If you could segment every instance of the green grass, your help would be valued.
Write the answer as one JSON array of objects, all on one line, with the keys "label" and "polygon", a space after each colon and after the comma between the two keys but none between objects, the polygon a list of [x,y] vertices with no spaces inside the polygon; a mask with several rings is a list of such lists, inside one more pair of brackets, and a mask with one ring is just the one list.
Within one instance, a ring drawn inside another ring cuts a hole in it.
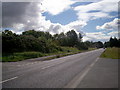
[{"label": "green grass", "polygon": [[100,57],[105,58],[118,59],[120,59],[120,55],[119,57],[120,53],[120,48],[112,47],[114,48],[108,48],[102,53]]},{"label": "green grass", "polygon": [[55,56],[46,58],[45,60],[51,60],[49,59],[59,58],[65,56],[79,53],[87,51],[94,50],[94,48],[91,48],[87,50],[78,50],[77,48],[71,47],[61,47],[62,49],[62,51],[60,51],[52,53],[44,53],[32,51],[30,52],[22,52],[14,53],[10,54],[12,53],[8,54],[3,54],[2,58],[2,62],[14,62],[28,59],[41,57],[44,56],[57,55]]},{"label": "green grass", "polygon": [[48,57],[44,59],[46,60],[49,60],[62,57],[74,54],[77,54],[75,53],[65,53],[63,54],[57,55],[52,57]]},{"label": "green grass", "polygon": [[72,47],[62,47],[64,53],[65,52],[77,52],[81,50],[76,49],[78,48]]},{"label": "green grass", "polygon": [[21,52],[19,53],[14,53],[10,55],[5,55],[2,57],[2,61],[5,62],[10,62],[13,61],[11,62],[18,61],[19,61],[27,59],[40,57],[44,56],[42,53],[38,52]]},{"label": "green grass", "polygon": [[87,50],[92,51],[90,50],[95,50],[97,48],[90,48]]},{"label": "green grass", "polygon": [[46,56],[53,55],[63,54],[68,53],[75,52],[79,52],[81,51],[76,48],[72,47],[61,47],[62,49],[62,51],[60,51],[52,53],[46,53]]},{"label": "green grass", "polygon": [[[49,60],[62,57],[75,54],[84,52],[94,50],[97,48],[90,48],[87,50],[79,50],[75,48],[71,47],[72,48],[69,47],[65,48],[67,47],[63,47],[67,53],[63,53],[61,55],[57,55],[52,57],[45,58],[45,60]],[[68,51],[69,52],[67,52],[67,51]]]},{"label": "green grass", "polygon": [[62,51],[60,51],[52,53],[44,53],[32,51],[33,52],[21,52],[10,54],[12,53],[8,54],[4,54],[2,58],[2,61],[5,62],[12,62],[19,61],[27,59],[36,58],[44,56],[55,55],[57,55],[57,57],[48,57],[51,58],[55,58],[59,57],[58,54],[62,54],[72,52],[76,52],[80,51],[76,48],[70,47],[62,47]]}]

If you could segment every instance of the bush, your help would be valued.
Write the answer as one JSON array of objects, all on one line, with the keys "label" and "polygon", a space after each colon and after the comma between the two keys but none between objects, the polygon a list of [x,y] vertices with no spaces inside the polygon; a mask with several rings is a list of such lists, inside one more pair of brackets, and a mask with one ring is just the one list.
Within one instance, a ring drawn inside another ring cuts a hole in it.
[{"label": "bush", "polygon": [[24,52],[22,53],[15,53],[14,56],[20,56],[28,58],[34,58],[43,56],[43,54],[39,52]]},{"label": "bush", "polygon": [[88,48],[86,44],[82,42],[79,42],[76,47],[77,48],[80,50],[88,50]]},{"label": "bush", "polygon": [[3,55],[2,61],[18,61],[26,59],[35,58],[42,57],[44,55],[42,53],[38,52],[23,52],[21,53],[14,53],[10,55],[4,56]]}]

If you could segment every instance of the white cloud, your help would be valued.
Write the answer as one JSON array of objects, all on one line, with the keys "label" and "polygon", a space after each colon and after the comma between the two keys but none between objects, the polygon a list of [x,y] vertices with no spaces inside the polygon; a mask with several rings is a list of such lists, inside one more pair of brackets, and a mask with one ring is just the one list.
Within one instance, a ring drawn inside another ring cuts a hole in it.
[{"label": "white cloud", "polygon": [[[21,33],[25,30],[26,32],[26,30],[30,30],[32,29],[44,31],[48,30],[51,24],[51,22],[50,21],[45,19],[45,16],[42,16],[43,9],[42,8],[41,6],[40,8],[41,3],[24,3],[26,2],[12,3],[7,2],[3,4],[3,6],[7,6],[2,10],[4,11],[3,14],[4,15],[3,18],[3,28],[12,28],[12,29],[16,34],[17,32]],[[10,17],[9,13],[10,11],[11,12],[11,16]],[[9,12],[8,11],[9,9]],[[20,14],[17,14],[18,13]]]},{"label": "white cloud", "polygon": [[120,19],[116,18],[113,20],[113,21],[105,23],[101,26],[96,26],[96,29],[100,29],[109,30],[118,30],[118,26],[120,22]]},{"label": "white cloud", "polygon": [[[66,25],[62,25],[58,23],[53,23],[49,20],[48,19],[47,21],[45,16],[42,16],[43,10],[43,6],[42,8],[41,3],[31,3],[27,4],[24,4],[27,6],[25,6],[22,4],[21,3],[22,7],[25,7],[24,14],[21,10],[21,14],[17,14],[17,18],[15,15],[10,17],[6,16],[7,14],[7,12],[4,16],[6,17],[2,20],[5,22],[5,25],[7,21],[11,21],[11,22],[4,26],[4,25],[3,23],[4,28],[8,28],[6,26],[14,28],[12,30],[16,33],[22,33],[25,29],[25,31],[28,30],[34,29],[38,31],[47,31],[51,33],[52,34],[58,33],[65,32],[65,33],[70,30],[73,29],[77,32],[80,32],[82,27],[84,27],[86,24],[86,22],[78,20],[76,21],[70,22],[70,23]],[[8,11],[14,10],[12,9],[17,8],[18,4],[17,6],[18,3],[17,2],[15,7],[14,8],[14,4],[13,2],[13,6],[11,2],[12,8]],[[18,9],[17,11],[19,11]],[[16,11],[15,13],[17,13]],[[15,21],[12,21],[13,20]]]},{"label": "white cloud", "polygon": [[45,9],[45,11],[46,11],[53,15],[56,15],[70,8],[70,4],[71,6],[74,2],[75,4],[75,1],[69,0],[43,0],[42,4]]},{"label": "white cloud", "polygon": [[66,25],[66,27],[69,27],[69,30],[74,29],[77,31],[75,32],[81,32],[81,30],[85,25],[86,27],[87,23],[83,21],[77,20],[79,21],[74,21],[69,23],[69,24]]},{"label": "white cloud", "polygon": [[[109,18],[114,16],[110,16],[109,13],[114,11],[117,12],[118,10],[118,1],[120,0],[114,0],[114,3],[113,0],[101,0],[101,1],[88,4],[89,5],[83,5],[75,7],[74,10],[75,10],[79,13],[77,13],[79,21],[80,20],[89,21],[90,20],[100,18],[106,18],[104,17]],[[92,12],[93,11],[95,12]]]},{"label": "white cloud", "polygon": [[120,31],[114,31],[107,33],[106,34],[103,30],[103,32],[92,32],[90,33],[86,32],[84,38],[83,36],[83,41],[88,41],[86,40],[91,41],[103,41],[104,42],[109,40],[111,36],[112,37],[117,37],[117,39],[120,35]]},{"label": "white cloud", "polygon": [[[81,32],[81,28],[85,26],[86,24],[87,26],[86,22],[82,21],[78,20],[80,21],[76,21],[70,22],[70,23],[66,25],[62,25],[58,23],[53,23],[49,20],[48,19],[47,21],[45,16],[41,16],[43,15],[40,13],[38,15],[37,17],[29,17],[29,21],[28,19],[26,24],[25,22],[25,27],[23,27],[27,29],[26,30],[34,29],[37,30],[46,31],[51,33],[52,34],[64,32],[65,33],[72,29],[74,29],[77,33],[80,32]],[[37,12],[40,12],[41,9],[39,11],[39,7],[37,8],[35,8],[36,12],[37,15]],[[28,13],[27,14],[28,17],[30,13],[31,16],[32,11]],[[31,9],[31,6],[28,8]],[[39,6],[39,4],[37,5]]]},{"label": "white cloud", "polygon": [[57,23],[55,24],[51,23],[51,24],[48,30],[46,30],[52,34],[59,33],[63,32],[63,26],[62,25]]},{"label": "white cloud", "polygon": [[110,36],[105,34],[102,32],[93,32],[91,33],[85,33],[87,34],[83,37],[83,41],[88,41],[86,40],[93,41],[107,41],[110,37]]},{"label": "white cloud", "polygon": [[[107,36],[110,37],[117,37],[117,39],[120,35],[120,31],[118,29],[120,25],[120,19],[116,18],[113,20],[114,21],[104,23],[104,24],[100,26],[96,26],[96,29],[104,30],[102,32],[106,33],[105,36],[106,34],[106,38]],[[104,35],[103,38],[105,38]],[[109,39],[109,38],[108,37],[108,39]]]},{"label": "white cloud", "polygon": [[75,0],[73,1],[84,2],[97,2],[101,0]]},{"label": "white cloud", "polygon": [[92,13],[81,12],[79,12],[77,13],[79,20],[82,20],[88,22],[90,20],[101,18],[106,17],[106,18],[111,17],[107,14],[109,13],[96,12]]},{"label": "white cloud", "polygon": [[111,32],[110,32],[107,34],[113,37],[118,37],[120,35],[120,31],[113,31]]},{"label": "white cloud", "polygon": [[48,31],[52,34],[64,32],[65,33],[69,31],[70,30],[74,29],[76,32],[76,33],[81,32],[82,32],[81,29],[83,27],[87,24],[86,23],[82,21],[72,21],[74,22],[70,22],[70,23],[66,25],[62,25],[58,23],[51,23],[51,24],[48,30],[46,31]]},{"label": "white cloud", "polygon": [[[16,33],[20,34],[21,33],[25,30],[25,31],[28,30],[34,29],[40,31],[47,31],[51,33],[52,34],[58,33],[65,32],[65,33],[70,30],[73,29],[77,32],[81,32],[81,29],[88,24],[86,22],[93,19],[101,18],[111,16],[107,13],[114,11],[118,11],[116,10],[117,4],[113,2],[112,3],[108,2],[104,2],[107,0],[104,0],[94,3],[82,6],[78,6],[73,9],[78,12],[77,14],[79,18],[79,20],[73,21],[66,25],[62,25],[58,23],[53,23],[49,20],[46,20],[46,17],[41,15],[44,12],[48,12],[52,15],[56,15],[59,14],[64,11],[71,8],[70,5],[72,5],[74,3],[80,1],[78,0],[45,0],[41,3],[31,3],[24,8],[19,7],[18,7],[17,3],[15,8],[14,5],[15,5],[13,2],[13,6],[11,3],[11,6],[8,8],[14,7],[8,11],[12,10],[10,14],[12,14],[13,9],[18,8],[22,10],[16,10],[14,14],[18,14],[16,15],[11,15],[11,17],[7,16],[5,17],[4,21],[9,23],[8,27],[13,27],[13,31]],[[88,40],[94,40],[92,41],[101,40],[105,40],[109,39],[110,35],[110,33],[107,35],[101,32],[95,32],[93,33],[85,33],[87,34],[83,37],[83,41]],[[93,10],[100,10],[100,12],[89,12]],[[22,13],[16,13],[20,11]],[[23,11],[21,11],[24,10],[24,14]],[[24,7],[23,5],[22,7]],[[105,8],[107,9],[104,9]],[[6,25],[7,27],[7,24]]]},{"label": "white cloud", "polygon": [[79,21],[74,21],[69,23],[68,26],[75,28],[80,28],[86,26],[88,24],[86,22],[78,20]]},{"label": "white cloud", "polygon": [[22,34],[22,33],[24,30],[25,25],[23,24],[13,24],[13,27],[11,31],[14,33],[18,34]]}]

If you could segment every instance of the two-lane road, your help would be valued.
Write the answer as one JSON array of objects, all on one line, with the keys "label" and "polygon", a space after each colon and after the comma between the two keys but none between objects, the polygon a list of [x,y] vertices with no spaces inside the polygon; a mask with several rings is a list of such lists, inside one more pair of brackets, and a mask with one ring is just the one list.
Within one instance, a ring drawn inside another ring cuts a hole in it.
[{"label": "two-lane road", "polygon": [[[3,79],[1,83],[3,88],[61,88],[68,87],[71,85],[77,86],[78,83],[76,82],[80,82],[77,80],[75,81],[79,74],[79,79],[81,80],[89,70],[95,63],[98,58],[104,50],[105,49],[97,49],[97,50],[81,53],[60,58],[47,61],[37,61],[31,62],[27,64],[24,64],[24,60],[22,64],[18,65],[17,65],[13,63],[12,62],[11,67],[9,63],[7,67],[7,63],[3,63]],[[75,83],[76,85],[74,85]],[[33,64],[30,64],[31,63]]]}]

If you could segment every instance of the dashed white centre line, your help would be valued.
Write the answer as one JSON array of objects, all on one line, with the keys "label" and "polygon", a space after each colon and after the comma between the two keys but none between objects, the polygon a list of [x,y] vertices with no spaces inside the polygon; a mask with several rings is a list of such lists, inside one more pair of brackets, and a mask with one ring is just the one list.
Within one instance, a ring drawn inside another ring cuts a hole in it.
[{"label": "dashed white centre line", "polygon": [[65,61],[64,62],[55,64],[56,65],[47,66],[40,69],[45,69],[51,67],[64,63]]},{"label": "dashed white centre line", "polygon": [[53,66],[47,66],[40,69],[45,69]]},{"label": "dashed white centre line", "polygon": [[30,65],[34,64],[41,63],[40,61],[38,62],[29,63],[25,64],[17,65],[18,67]]},{"label": "dashed white centre line", "polygon": [[2,83],[13,80],[14,79],[18,78],[19,77],[14,77],[9,79],[8,79],[0,82],[1,83]]}]

